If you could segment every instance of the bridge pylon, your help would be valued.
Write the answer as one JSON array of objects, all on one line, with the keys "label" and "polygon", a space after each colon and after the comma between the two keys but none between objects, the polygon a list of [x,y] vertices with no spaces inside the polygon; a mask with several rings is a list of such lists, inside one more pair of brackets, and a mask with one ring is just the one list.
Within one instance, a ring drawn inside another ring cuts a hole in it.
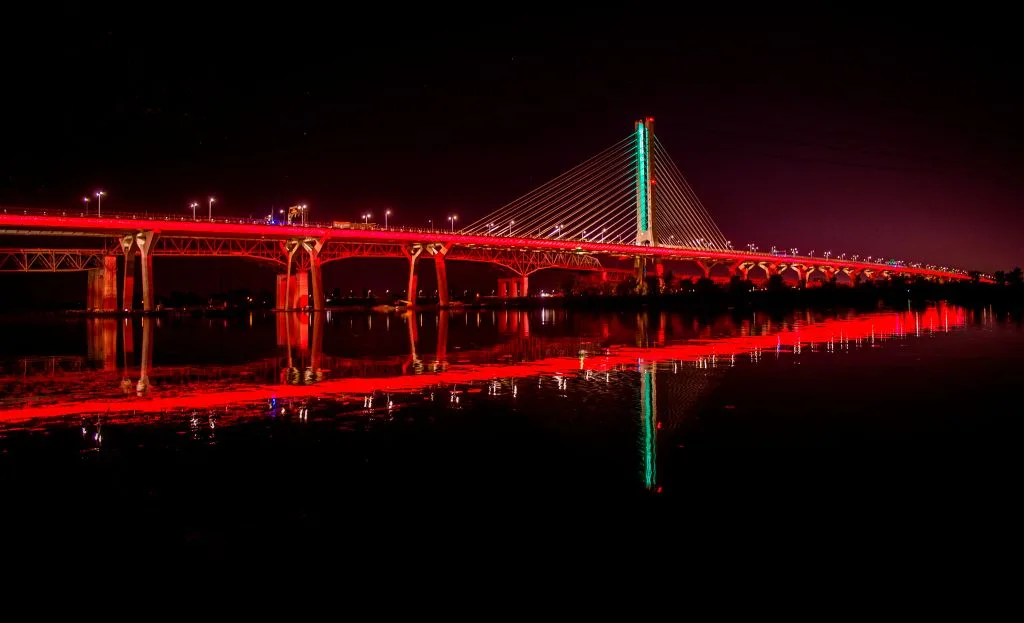
[{"label": "bridge pylon", "polygon": [[655,181],[653,173],[655,169],[654,161],[655,153],[653,146],[653,136],[654,120],[652,116],[635,122],[636,142],[636,193],[637,219],[636,244],[641,245],[652,246],[656,245],[655,228]]}]

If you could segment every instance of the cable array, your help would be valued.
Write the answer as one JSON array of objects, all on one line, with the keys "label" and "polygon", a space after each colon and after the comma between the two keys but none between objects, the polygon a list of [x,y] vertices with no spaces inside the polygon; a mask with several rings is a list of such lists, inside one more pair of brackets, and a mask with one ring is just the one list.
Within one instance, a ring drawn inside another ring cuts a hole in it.
[{"label": "cable array", "polygon": [[655,229],[656,241],[659,246],[680,246],[724,250],[729,248],[730,244],[657,137],[654,137],[655,221]]},{"label": "cable array", "polygon": [[[463,229],[464,233],[523,238],[574,240],[631,244],[637,240],[637,133],[632,133],[611,147]],[[728,242],[660,142],[653,138],[656,244],[721,249],[727,248]]]}]

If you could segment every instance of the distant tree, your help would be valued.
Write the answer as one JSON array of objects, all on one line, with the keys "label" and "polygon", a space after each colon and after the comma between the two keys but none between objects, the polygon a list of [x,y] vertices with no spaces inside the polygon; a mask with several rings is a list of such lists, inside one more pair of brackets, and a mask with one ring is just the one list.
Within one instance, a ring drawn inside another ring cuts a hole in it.
[{"label": "distant tree", "polygon": [[1007,276],[1007,280],[1008,284],[1012,287],[1018,287],[1022,285],[1022,281],[1024,281],[1024,273],[1023,275],[1021,267],[1015,267]]},{"label": "distant tree", "polygon": [[972,282],[976,284],[980,282],[981,275],[980,271],[974,270],[968,272]]},{"label": "distant tree", "polygon": [[677,283],[676,284],[677,279],[672,270],[667,270],[664,275],[664,291],[669,292],[675,291]]},{"label": "distant tree", "polygon": [[635,293],[637,286],[637,280],[632,276],[628,276],[615,285],[615,294],[621,296],[629,295]]},{"label": "distant tree", "polygon": [[572,296],[578,292],[578,283],[576,277],[569,277],[563,281],[561,286],[564,296],[568,297]]},{"label": "distant tree", "polygon": [[777,274],[773,274],[769,276],[767,284],[767,290],[770,292],[780,292],[788,289],[781,275]]},{"label": "distant tree", "polygon": [[994,280],[996,285],[1001,286],[1005,285],[1007,281],[1007,275],[1005,271],[995,271],[994,275]]},{"label": "distant tree", "polygon": [[731,277],[731,278],[727,287],[727,291],[730,295],[737,296],[750,291],[751,284],[742,280],[739,276],[735,275]]},{"label": "distant tree", "polygon": [[716,283],[708,277],[702,277],[697,281],[695,289],[700,295],[711,295],[719,293],[720,291]]},{"label": "distant tree", "polygon": [[661,289],[658,277],[656,276],[650,276],[645,279],[646,293],[655,296],[659,295],[661,293]]}]

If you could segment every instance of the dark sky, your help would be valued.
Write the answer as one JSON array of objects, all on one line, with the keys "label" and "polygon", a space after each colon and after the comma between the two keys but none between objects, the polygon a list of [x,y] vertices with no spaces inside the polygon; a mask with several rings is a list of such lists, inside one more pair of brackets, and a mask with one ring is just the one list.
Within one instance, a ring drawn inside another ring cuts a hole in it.
[{"label": "dark sky", "polygon": [[[206,5],[185,3],[99,8],[71,4],[41,12],[7,13],[1,38],[0,205],[78,206],[83,192],[105,188],[107,209],[184,213],[189,202],[215,193],[218,214],[255,215],[298,202],[310,203],[315,219],[348,219],[392,205],[395,222],[419,225],[457,210],[464,222],[483,215],[627,135],[635,118],[654,115],[657,134],[732,242],[897,257],[994,271],[1024,262],[1024,221],[1021,217],[1022,99],[1016,35],[949,23],[929,33],[877,29],[878,19],[748,19],[744,22],[688,13],[645,20],[641,12],[509,16],[509,5],[486,5],[452,14],[404,15],[398,5],[379,15],[281,8],[262,14],[250,4],[212,11]],[[357,279],[342,271],[335,286],[362,285]]]}]

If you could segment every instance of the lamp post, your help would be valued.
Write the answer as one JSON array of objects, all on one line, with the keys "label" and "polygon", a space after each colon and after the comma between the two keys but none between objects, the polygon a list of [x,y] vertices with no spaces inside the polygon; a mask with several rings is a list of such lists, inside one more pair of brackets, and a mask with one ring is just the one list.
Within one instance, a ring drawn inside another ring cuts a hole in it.
[{"label": "lamp post", "polygon": [[391,214],[391,210],[389,209],[388,208],[385,212],[385,229],[388,229],[388,218]]},{"label": "lamp post", "polygon": [[196,210],[199,204],[196,202],[191,202],[190,206],[193,212],[193,219],[195,222],[196,218]]},{"label": "lamp post", "polygon": [[88,216],[88,211],[89,207],[88,205],[90,200],[87,196],[82,198],[85,206],[85,215]]},{"label": "lamp post", "polygon": [[605,241],[606,228],[603,228],[602,231],[601,242],[604,243]]},{"label": "lamp post", "polygon": [[364,225],[368,224],[368,220],[371,216],[371,214],[369,213],[365,213],[361,216],[364,220]]},{"label": "lamp post", "polygon": [[428,227],[430,231],[433,231],[433,223],[432,219],[428,219]]},{"label": "lamp post", "polygon": [[211,222],[212,220],[212,205],[215,201],[215,197],[209,197],[208,202],[208,218]]},{"label": "lamp post", "polygon": [[98,201],[97,206],[97,216],[101,218],[101,204],[102,198],[106,193],[103,191],[96,191],[95,195]]},{"label": "lamp post", "polygon": [[455,223],[457,220],[457,215],[452,215],[448,217],[448,219],[451,224],[451,232],[454,233],[454,229]]},{"label": "lamp post", "polygon": [[513,230],[512,228],[515,222],[513,221],[515,220],[510,220],[509,225],[509,236],[511,237],[513,234]]}]

